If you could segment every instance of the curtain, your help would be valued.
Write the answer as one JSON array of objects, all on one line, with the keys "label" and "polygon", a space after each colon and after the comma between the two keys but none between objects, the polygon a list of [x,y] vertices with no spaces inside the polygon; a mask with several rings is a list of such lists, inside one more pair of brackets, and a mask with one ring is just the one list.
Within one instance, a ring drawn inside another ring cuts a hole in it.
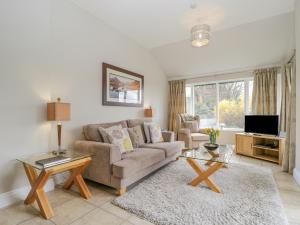
[{"label": "curtain", "polygon": [[281,113],[280,118],[281,116],[281,131],[286,132],[286,136],[285,151],[283,152],[282,167],[283,171],[287,172],[292,173],[295,166],[295,149],[296,135],[295,137],[296,131],[296,73],[295,58],[292,61],[283,67],[282,71],[283,85],[282,96]]},{"label": "curtain", "polygon": [[173,81],[169,81],[169,102],[168,125],[168,129],[171,131],[176,131],[176,117],[178,114],[185,113],[186,109],[186,103],[185,84],[185,80],[177,80]]},{"label": "curtain", "polygon": [[263,69],[255,70],[254,73],[253,94],[252,101],[252,110],[253,114],[262,115],[275,115],[277,110],[276,111],[277,105],[277,68],[271,68],[267,69]]}]

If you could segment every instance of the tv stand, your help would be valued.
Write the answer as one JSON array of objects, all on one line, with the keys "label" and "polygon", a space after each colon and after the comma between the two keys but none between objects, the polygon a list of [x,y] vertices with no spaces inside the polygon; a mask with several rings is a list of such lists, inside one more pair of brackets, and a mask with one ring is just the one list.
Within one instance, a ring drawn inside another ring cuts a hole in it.
[{"label": "tv stand", "polygon": [[280,165],[281,165],[282,161],[282,156],[285,146],[285,138],[279,137],[277,136],[258,134],[240,133],[236,133],[236,153],[239,154],[276,163]]}]

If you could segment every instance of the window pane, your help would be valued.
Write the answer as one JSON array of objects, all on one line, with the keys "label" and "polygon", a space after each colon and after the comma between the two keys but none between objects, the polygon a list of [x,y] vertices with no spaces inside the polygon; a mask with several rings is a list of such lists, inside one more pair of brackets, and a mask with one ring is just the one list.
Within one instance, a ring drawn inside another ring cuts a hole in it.
[{"label": "window pane", "polygon": [[207,85],[198,85],[194,87],[194,93],[195,115],[199,115],[201,120],[200,125],[200,127],[213,127],[217,125],[216,113],[217,97],[217,89],[216,84],[209,84]]},{"label": "window pane", "polygon": [[192,87],[190,86],[186,86],[186,110],[188,114],[192,114],[193,116],[193,108],[192,103],[193,105],[192,98]]},{"label": "window pane", "polygon": [[235,82],[231,82],[221,83],[219,85],[219,122],[221,127],[230,128],[243,128],[244,126],[244,81],[239,81]]},{"label": "window pane", "polygon": [[248,108],[248,113],[252,113],[252,101],[253,87],[253,80],[252,80],[248,82],[248,88],[249,86],[248,95],[249,96],[248,103],[249,103]]}]

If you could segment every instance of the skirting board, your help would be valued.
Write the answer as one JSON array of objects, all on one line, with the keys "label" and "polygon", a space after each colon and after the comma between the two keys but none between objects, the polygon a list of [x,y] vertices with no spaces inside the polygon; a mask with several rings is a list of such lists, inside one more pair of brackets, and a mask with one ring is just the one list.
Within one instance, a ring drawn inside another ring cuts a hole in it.
[{"label": "skirting board", "polygon": [[[31,188],[30,186],[26,186],[4,193],[0,194],[0,208],[2,208],[13,204],[17,202],[25,199]],[[66,174],[57,174],[54,178],[50,179],[49,180],[46,185],[44,190],[47,192],[54,190],[55,185],[64,182],[66,176],[64,175]]]},{"label": "skirting board", "polygon": [[294,168],[293,172],[293,176],[298,185],[300,186],[300,171],[295,168]]}]

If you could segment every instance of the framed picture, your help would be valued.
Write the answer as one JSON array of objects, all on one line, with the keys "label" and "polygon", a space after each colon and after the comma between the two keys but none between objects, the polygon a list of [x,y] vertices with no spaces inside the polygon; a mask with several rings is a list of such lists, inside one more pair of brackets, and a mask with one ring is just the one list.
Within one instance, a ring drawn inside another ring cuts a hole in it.
[{"label": "framed picture", "polygon": [[144,76],[109,64],[103,63],[102,67],[103,71],[103,82],[102,87],[103,85],[102,101],[102,105],[119,106],[143,107],[143,102],[144,94],[143,96],[144,84]]}]

